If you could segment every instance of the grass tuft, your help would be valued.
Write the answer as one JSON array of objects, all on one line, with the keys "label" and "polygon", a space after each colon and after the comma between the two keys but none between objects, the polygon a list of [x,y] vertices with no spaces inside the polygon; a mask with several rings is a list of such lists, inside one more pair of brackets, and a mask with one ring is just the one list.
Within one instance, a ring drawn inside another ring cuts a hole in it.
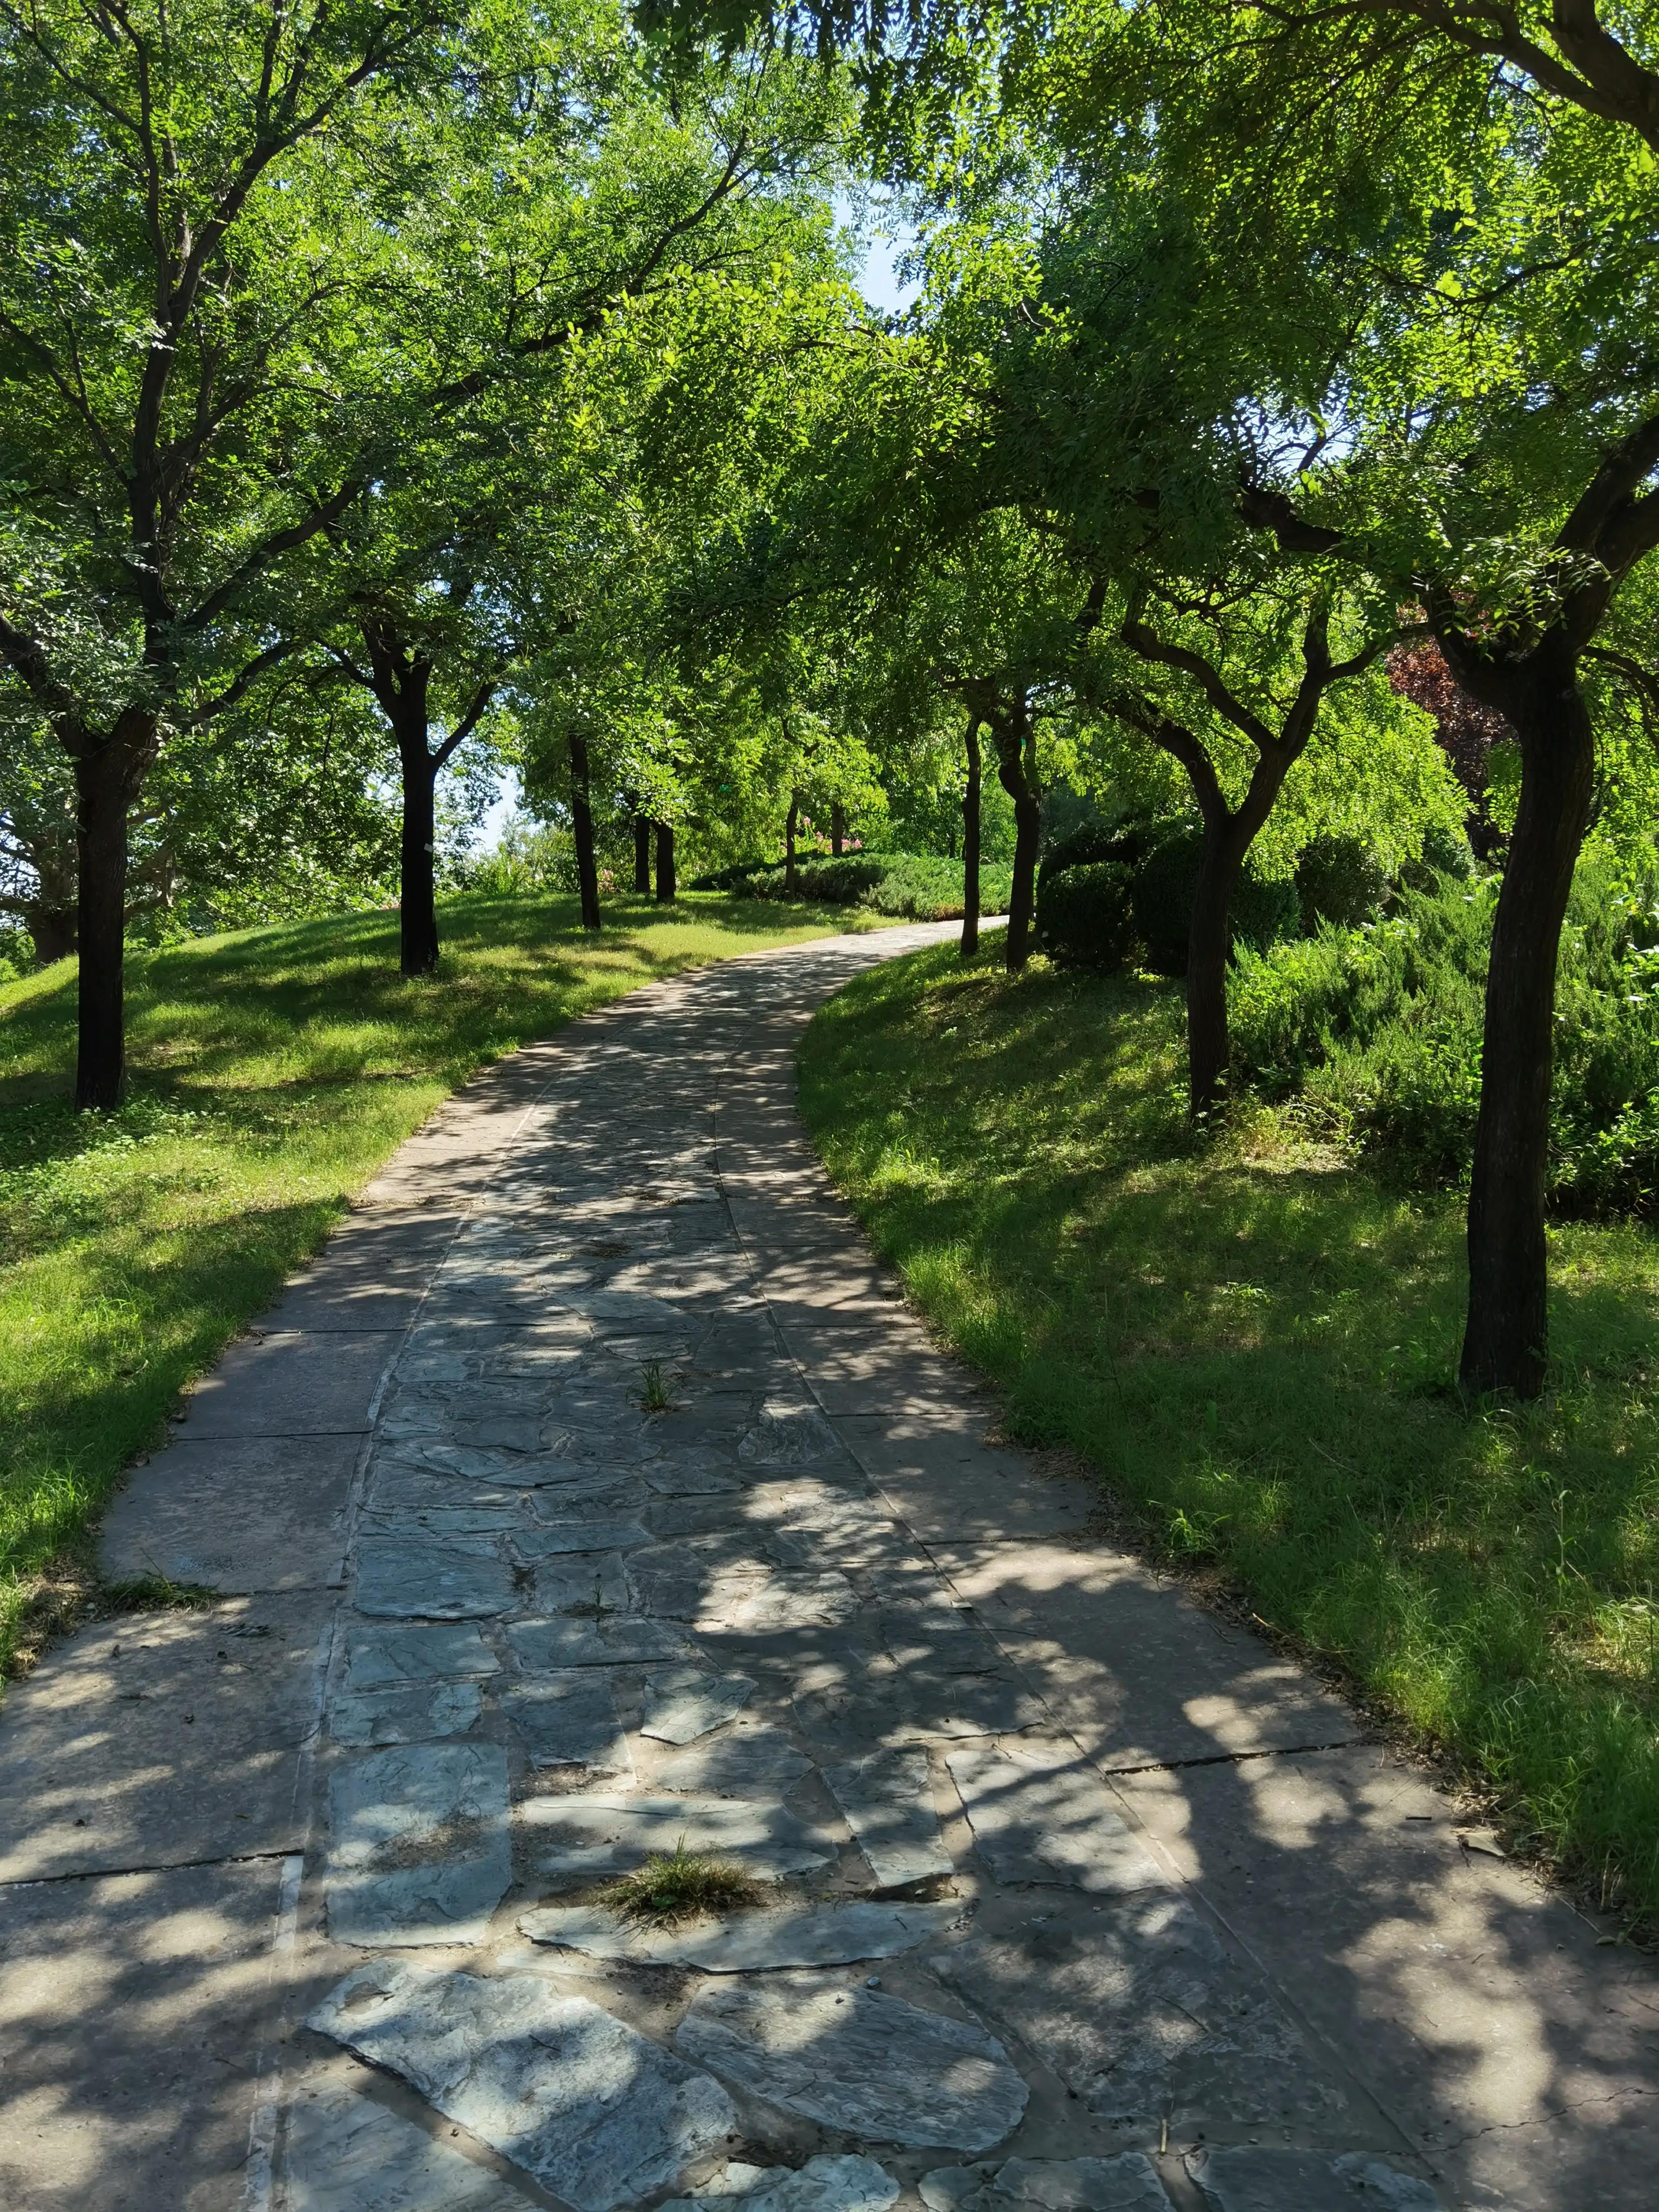
[{"label": "grass tuft", "polygon": [[1659,1919],[1659,1243],[1647,1226],[1569,1222],[1551,1229],[1553,1377],[1538,1405],[1465,1411],[1453,1389],[1466,1285],[1462,1210],[1454,1194],[1404,1195],[1282,1111],[1251,1106],[1202,1139],[1184,1121],[1179,987],[1057,972],[1041,961],[1011,980],[990,948],[977,964],[936,949],[862,975],[817,1014],[802,1048],[802,1101],[829,1167],[926,1313],[1005,1393],[1014,1435],[1091,1461],[1148,1547],[1224,1578],[1266,1625],[1338,1665],[1368,1696],[1496,1795],[1510,1841],[1567,1867],[1605,1904]]},{"label": "grass tuft", "polygon": [[762,1885],[741,1867],[711,1856],[689,1851],[682,1837],[672,1854],[653,1854],[642,1866],[601,1891],[599,1901],[629,1917],[665,1925],[707,1913],[747,1909],[758,1904],[763,1893]]}]

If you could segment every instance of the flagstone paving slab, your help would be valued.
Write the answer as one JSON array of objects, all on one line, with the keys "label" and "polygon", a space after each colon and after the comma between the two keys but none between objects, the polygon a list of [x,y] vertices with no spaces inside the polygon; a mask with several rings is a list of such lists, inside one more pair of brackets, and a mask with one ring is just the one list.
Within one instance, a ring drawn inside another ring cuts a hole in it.
[{"label": "flagstone paving slab", "polygon": [[336,1698],[330,1706],[329,1724],[331,1735],[340,1744],[358,1747],[418,1742],[466,1734],[476,1723],[483,1709],[479,1689],[473,1680],[441,1682]]},{"label": "flagstone paving slab", "polygon": [[1011,2159],[1003,2162],[935,2169],[921,2176],[918,2189],[928,2212],[1015,2212],[1015,2208],[1029,2208],[1029,2212],[1169,2212],[1169,2201],[1152,2165],[1143,2154],[1129,2152],[1114,2156],[1056,2160]]},{"label": "flagstone paving slab", "polygon": [[1352,2152],[1334,2157],[1309,2150],[1277,2147],[1224,2147],[1188,2154],[1183,2162],[1211,2212],[1436,2212],[1441,2199],[1425,2182],[1378,2158]]},{"label": "flagstone paving slab", "polygon": [[520,1916],[520,1931],[537,1942],[635,1964],[684,1966],[721,1974],[844,1964],[896,1956],[948,1931],[963,1920],[969,1909],[961,1904],[890,1905],[861,1902],[838,1905],[806,1905],[753,1912],[720,1924],[664,1929],[642,1926],[597,1906],[545,1907]]},{"label": "flagstone paving slab", "polygon": [[996,1936],[976,1936],[931,1960],[935,1971],[988,2022],[1017,2033],[1127,2146],[1157,2147],[1164,2130],[1188,2142],[1218,2128],[1282,2126],[1309,2130],[1338,2142],[1366,2130],[1345,2088],[1316,2062],[1304,2038],[1255,1972],[1232,1953],[1183,1898],[1165,1896],[1037,1914]]},{"label": "flagstone paving slab", "polygon": [[716,1675],[692,1668],[682,1668],[653,1676],[647,1681],[641,1731],[644,1735],[677,1745],[690,1743],[731,1721],[747,1704],[757,1686],[751,1678],[732,1674]]},{"label": "flagstone paving slab", "polygon": [[898,1887],[952,1873],[953,1863],[940,1836],[926,1750],[912,1748],[883,1750],[855,1762],[825,1768],[824,1779],[846,1817],[880,1887]]},{"label": "flagstone paving slab", "polygon": [[487,1675],[499,1671],[500,1662],[486,1644],[477,1627],[471,1624],[434,1625],[356,1630],[350,1638],[343,1688],[349,1692],[396,1687],[449,1678]]},{"label": "flagstone paving slab", "polygon": [[817,2156],[796,2170],[780,2167],[763,2168],[733,2162],[689,2198],[669,2199],[657,2212],[700,2212],[700,2208],[742,2205],[742,2212],[885,2212],[899,2195],[899,2184],[872,2160],[855,2156]]},{"label": "flagstone paving slab", "polygon": [[1061,1884],[1088,1891],[1119,1893],[1167,1887],[1167,1877],[1116,1809],[1097,1774],[1070,1744],[1018,1742],[1007,1749],[979,1744],[951,1750],[945,1758],[974,1832],[975,1849],[997,1881],[1007,1883]]},{"label": "flagstone paving slab", "polygon": [[449,1619],[488,1618],[507,1612],[515,1601],[512,1571],[490,1551],[460,1548],[470,1539],[456,1538],[446,1542],[394,1542],[380,1539],[364,1546],[359,1559],[355,1602],[358,1612],[369,1617]]},{"label": "flagstone paving slab", "polygon": [[763,2101],[874,2143],[983,2151],[1006,2138],[1024,2112],[1030,2091],[1000,2043],[974,2023],[927,2011],[904,2000],[809,1974],[787,1972],[707,1988],[696,1996],[675,2037],[678,2049]]},{"label": "flagstone paving slab", "polygon": [[359,2055],[404,2077],[440,2111],[529,2172],[579,2212],[611,2212],[675,2182],[690,2164],[735,2130],[736,2111],[719,2084],[586,1998],[557,1996],[541,1977],[523,1972],[484,1978],[386,1960],[349,1975],[310,2015],[310,2024]]},{"label": "flagstone paving slab", "polygon": [[484,1940],[489,1917],[511,1881],[507,1761],[495,1744],[452,1741],[408,1745],[376,1751],[336,1771],[331,1788],[331,1832],[325,1883],[330,1933],[340,1942],[372,1946],[477,1944]]},{"label": "flagstone paving slab", "polygon": [[683,1841],[688,1851],[732,1858],[755,1875],[777,1877],[822,1869],[834,1858],[838,1844],[828,1832],[768,1801],[641,1793],[629,1795],[569,1794],[525,1800],[517,1809],[538,1873],[546,1877],[579,1879],[638,1865],[653,1854],[672,1855]]},{"label": "flagstone paving slab", "polygon": [[33,1676],[9,1687],[0,1719],[0,1883],[283,1852],[304,1845],[308,1813],[300,1796],[306,1742],[315,1724],[317,1684],[331,1604],[320,1593],[234,1599],[206,1609],[136,1613],[91,1624],[65,1641]]},{"label": "flagstone paving slab", "polygon": [[765,1723],[738,1723],[723,1735],[680,1752],[656,1765],[652,1779],[657,1787],[671,1790],[751,1797],[769,1791],[786,1791],[811,1770],[811,1762],[797,1750],[782,1731]]},{"label": "flagstone paving slab", "polygon": [[503,1710],[524,1739],[532,1765],[538,1767],[580,1766],[606,1776],[633,1776],[633,1759],[619,1721],[612,1683],[605,1672],[590,1669],[547,1674],[511,1684],[503,1694]]},{"label": "flagstone paving slab", "polygon": [[524,2212],[526,2199],[520,2191],[468,2158],[458,2147],[348,2085],[330,2082],[324,2089],[307,2089],[295,2098],[289,2117],[284,2212]]}]

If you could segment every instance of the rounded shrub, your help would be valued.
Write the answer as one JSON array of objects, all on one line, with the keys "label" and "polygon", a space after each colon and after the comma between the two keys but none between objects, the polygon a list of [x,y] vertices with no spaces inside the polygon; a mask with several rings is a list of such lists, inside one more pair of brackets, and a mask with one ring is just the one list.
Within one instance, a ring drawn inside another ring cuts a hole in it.
[{"label": "rounded shrub", "polygon": [[1304,850],[1296,867],[1295,885],[1299,897],[1303,926],[1310,931],[1322,921],[1339,928],[1352,928],[1374,914],[1388,897],[1391,887],[1389,874],[1371,846],[1359,836],[1328,836],[1316,839]]},{"label": "rounded shrub", "polygon": [[1039,886],[1036,921],[1038,941],[1053,959],[1109,972],[1124,964],[1135,933],[1132,870],[1122,862],[1109,860],[1072,865]]},{"label": "rounded shrub", "polygon": [[[1149,967],[1172,976],[1185,973],[1193,904],[1198,879],[1203,833],[1196,828],[1183,828],[1152,848],[1134,874],[1133,903],[1134,926],[1145,945]],[[1229,914],[1233,939],[1260,948],[1296,933],[1300,920],[1300,902],[1294,882],[1266,880],[1254,874],[1248,863],[1234,889]]]}]

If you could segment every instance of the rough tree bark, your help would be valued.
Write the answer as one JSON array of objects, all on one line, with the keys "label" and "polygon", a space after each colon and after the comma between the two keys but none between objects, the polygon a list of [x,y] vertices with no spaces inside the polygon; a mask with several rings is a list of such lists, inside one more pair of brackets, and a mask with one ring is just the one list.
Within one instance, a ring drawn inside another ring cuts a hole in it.
[{"label": "rough tree bark", "polygon": [[677,899],[677,879],[674,826],[672,823],[663,822],[657,824],[655,845],[656,877],[655,896],[658,903],[672,903]]},{"label": "rough tree bark", "polygon": [[568,738],[570,772],[573,835],[576,857],[581,922],[584,928],[595,932],[602,927],[591,793],[591,766],[586,736],[573,726]]},{"label": "rough tree bark", "polygon": [[796,841],[799,811],[799,793],[792,789],[785,828],[785,873],[784,891],[787,898],[798,896],[799,885],[797,868]]},{"label": "rough tree bark", "polygon": [[634,888],[637,896],[649,896],[652,887],[651,864],[651,822],[643,812],[635,812],[634,818],[635,873]]},{"label": "rough tree bark", "polygon": [[330,648],[336,664],[351,680],[370,691],[387,720],[398,752],[402,792],[399,894],[401,974],[407,979],[434,973],[441,952],[435,906],[435,784],[438,775],[477,724],[497,688],[495,676],[484,678],[467,707],[439,746],[430,744],[431,686],[435,666],[432,654],[408,639],[397,611],[373,602],[358,606],[356,617],[369,664],[366,671],[337,646]]},{"label": "rough tree bark", "polygon": [[1035,774],[1036,732],[1026,696],[1016,693],[1012,707],[987,713],[984,718],[991,728],[997,754],[999,778],[1014,804],[1016,839],[1008,921],[1006,934],[1006,965],[1011,973],[1022,970],[1029,957],[1035,905],[1035,881],[1041,841],[1041,801]]},{"label": "rough tree bark", "polygon": [[1553,632],[1510,675],[1502,704],[1517,732],[1523,763],[1520,802],[1494,921],[1485,1004],[1481,1096],[1475,1134],[1468,1219],[1469,1301],[1460,1368],[1461,1386],[1471,1395],[1501,1391],[1531,1399],[1544,1387],[1548,1346],[1546,1207],[1553,1071],[1554,999],[1560,933],[1593,794],[1595,740],[1571,645]]},{"label": "rough tree bark", "polygon": [[120,1106],[125,1091],[124,949],[130,811],[155,753],[156,718],[130,710],[104,740],[88,742],[77,733],[75,751],[77,863],[77,932],[80,952],[76,1105],[80,1110],[110,1111]]},{"label": "rough tree bark", "polygon": [[840,857],[843,854],[846,839],[846,821],[844,807],[838,802],[832,802],[830,814],[830,839],[832,857]]},{"label": "rough tree bark", "polygon": [[981,716],[970,712],[964,738],[967,771],[963,802],[963,915],[960,950],[964,960],[977,951],[981,896],[980,876],[981,758],[979,735]]}]

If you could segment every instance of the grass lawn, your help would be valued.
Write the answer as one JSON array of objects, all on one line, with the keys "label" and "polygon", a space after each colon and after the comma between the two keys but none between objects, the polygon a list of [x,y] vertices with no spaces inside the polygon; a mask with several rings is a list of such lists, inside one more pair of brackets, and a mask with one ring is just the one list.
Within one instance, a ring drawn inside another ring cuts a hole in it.
[{"label": "grass lawn", "polygon": [[74,963],[0,988],[0,1679],[85,1600],[94,1518],[128,1459],[157,1440],[182,1383],[210,1366],[228,1339],[265,1305],[398,1142],[478,1066],[651,979],[735,953],[877,924],[840,908],[787,910],[694,894],[668,916],[647,901],[617,900],[598,940],[583,936],[574,900],[459,898],[441,909],[445,951],[440,975],[419,984],[398,980],[396,915],[377,912],[199,939],[130,958],[131,1103],[110,1117],[77,1116],[66,1103],[74,1053]]},{"label": "grass lawn", "polygon": [[1340,1664],[1366,1693],[1497,1791],[1512,1831],[1637,1920],[1659,1916],[1659,1238],[1641,1227],[1563,1224],[1552,1236],[1553,1384],[1538,1407],[1467,1414],[1452,1392],[1465,1283],[1460,1206],[1406,1196],[1299,1138],[1291,1115],[1250,1110],[1211,1145],[1194,1140],[1182,1119],[1182,1018],[1175,987],[1078,978],[1037,963],[1018,981],[994,968],[995,947],[973,968],[939,949],[869,972],[818,1013],[803,1048],[803,1102],[830,1168],[925,1312],[1007,1395],[1017,1435],[1085,1454],[1158,1551],[1206,1563],[1265,1620]]}]

